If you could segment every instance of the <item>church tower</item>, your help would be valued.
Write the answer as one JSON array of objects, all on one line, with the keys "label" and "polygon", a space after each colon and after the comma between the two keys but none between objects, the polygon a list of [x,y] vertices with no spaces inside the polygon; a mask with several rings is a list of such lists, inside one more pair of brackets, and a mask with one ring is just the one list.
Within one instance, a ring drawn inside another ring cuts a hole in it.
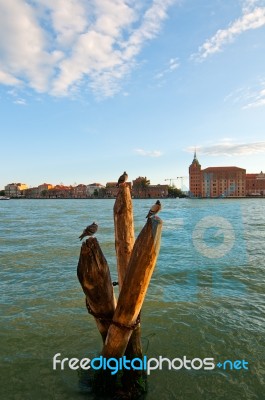
[{"label": "church tower", "polygon": [[190,193],[190,197],[199,198],[203,197],[202,196],[202,177],[201,166],[197,158],[196,151],[196,149],[194,153],[194,158],[189,168],[189,181]]}]

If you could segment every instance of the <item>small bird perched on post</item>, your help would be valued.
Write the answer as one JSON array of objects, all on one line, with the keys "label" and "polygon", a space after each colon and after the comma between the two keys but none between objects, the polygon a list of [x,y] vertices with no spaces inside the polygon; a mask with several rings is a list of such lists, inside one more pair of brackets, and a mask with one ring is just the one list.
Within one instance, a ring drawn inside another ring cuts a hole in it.
[{"label": "small bird perched on post", "polygon": [[125,170],[124,173],[119,177],[118,182],[116,186],[117,187],[121,186],[120,185],[120,184],[124,185],[128,178],[128,175]]},{"label": "small bird perched on post", "polygon": [[94,222],[92,224],[86,227],[81,235],[79,236],[80,240],[80,241],[86,236],[91,236],[96,233],[97,229],[98,229],[98,225]]},{"label": "small bird perched on post", "polygon": [[155,204],[151,207],[146,217],[146,218],[150,218],[154,216],[160,211],[162,207],[160,202],[158,199]]}]

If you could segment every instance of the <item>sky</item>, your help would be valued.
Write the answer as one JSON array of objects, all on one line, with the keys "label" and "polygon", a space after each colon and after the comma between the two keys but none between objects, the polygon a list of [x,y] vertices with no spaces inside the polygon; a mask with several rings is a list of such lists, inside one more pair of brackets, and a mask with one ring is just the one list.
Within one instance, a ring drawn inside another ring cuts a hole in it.
[{"label": "sky", "polygon": [[173,182],[177,187],[181,186],[180,176],[184,177],[183,184],[188,186],[188,167],[192,161],[195,148],[202,168],[213,166],[239,166],[251,174],[265,169],[265,0],[31,0],[0,0],[0,144],[1,148],[0,189],[10,182],[22,182],[31,187],[44,183],[71,185],[115,181],[126,170],[131,181],[139,176],[146,176],[152,184]]}]

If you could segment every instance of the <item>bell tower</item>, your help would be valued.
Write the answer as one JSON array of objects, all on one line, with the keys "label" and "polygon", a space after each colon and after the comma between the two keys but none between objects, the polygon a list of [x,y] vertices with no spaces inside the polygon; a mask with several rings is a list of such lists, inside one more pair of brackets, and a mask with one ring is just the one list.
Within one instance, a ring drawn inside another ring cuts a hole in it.
[{"label": "bell tower", "polygon": [[195,150],[194,154],[194,158],[189,168],[189,181],[190,193],[190,197],[199,198],[203,197],[202,196],[202,177],[201,166],[197,158],[196,149]]}]

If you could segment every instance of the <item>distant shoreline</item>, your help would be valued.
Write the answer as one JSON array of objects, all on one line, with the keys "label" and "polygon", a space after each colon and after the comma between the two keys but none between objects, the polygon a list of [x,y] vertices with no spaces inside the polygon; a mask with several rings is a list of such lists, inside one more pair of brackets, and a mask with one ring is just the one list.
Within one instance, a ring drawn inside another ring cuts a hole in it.
[{"label": "distant shoreline", "polygon": [[[134,197],[131,199],[136,200],[151,200],[158,199],[165,200],[169,199],[174,200],[182,200],[182,199],[195,201],[202,200],[232,200],[253,199],[265,199],[265,196],[248,196],[246,197],[228,197],[206,198],[195,198],[185,197],[181,198],[177,197],[176,198],[170,197],[162,197],[164,198],[159,197],[141,198]],[[8,200],[113,200],[117,199],[115,197],[109,198],[95,198],[97,197],[91,198],[70,198],[72,197],[63,198],[57,197],[59,198],[11,198]]]}]

